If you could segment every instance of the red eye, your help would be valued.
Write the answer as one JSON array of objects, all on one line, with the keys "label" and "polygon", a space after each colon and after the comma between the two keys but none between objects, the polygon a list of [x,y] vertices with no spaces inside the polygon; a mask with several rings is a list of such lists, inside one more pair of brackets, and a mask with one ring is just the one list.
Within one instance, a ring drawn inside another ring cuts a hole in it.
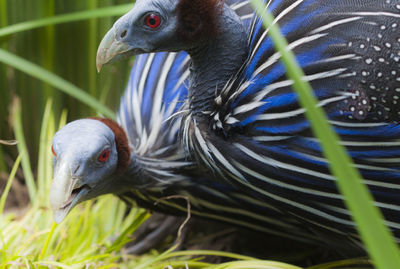
[{"label": "red eye", "polygon": [[104,150],[100,155],[99,154],[98,161],[103,163],[107,161],[110,155],[110,151],[108,149]]},{"label": "red eye", "polygon": [[53,145],[51,148],[52,154],[55,156],[53,157],[57,157],[57,155],[54,150]]},{"label": "red eye", "polygon": [[145,21],[147,26],[154,29],[155,28],[157,28],[161,23],[161,19],[158,15],[154,14],[150,14],[146,17]]}]

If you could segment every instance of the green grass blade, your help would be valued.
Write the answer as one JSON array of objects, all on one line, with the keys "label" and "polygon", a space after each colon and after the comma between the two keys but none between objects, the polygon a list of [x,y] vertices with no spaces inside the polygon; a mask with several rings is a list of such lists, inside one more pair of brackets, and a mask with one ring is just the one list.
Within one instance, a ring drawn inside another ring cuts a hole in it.
[{"label": "green grass blade", "polygon": [[[5,0],[0,0],[0,29],[6,27],[8,20],[7,5],[7,1]],[[7,170],[6,161],[5,163],[4,156],[5,151],[3,148],[1,144],[0,145],[0,172],[6,172]],[[4,108],[8,105],[6,96],[2,94],[2,95],[0,102],[0,106],[3,108],[3,112],[0,108],[0,116],[4,115],[7,112]],[[0,67],[0,80],[5,80],[6,77],[4,73],[5,73],[6,68],[4,67]],[[0,37],[0,48],[6,49],[7,48],[7,44],[5,43],[1,43],[2,39]],[[0,136],[2,135],[0,131]]]},{"label": "green grass blade", "polygon": [[331,269],[340,268],[355,268],[353,269],[360,268],[362,265],[362,268],[364,268],[371,264],[370,260],[366,258],[356,258],[354,259],[342,260],[318,265],[305,268],[308,269],[326,269],[333,268]]},{"label": "green grass blade", "polygon": [[102,104],[96,99],[88,94],[84,91],[71,83],[56,75],[35,64],[5,50],[0,49],[0,61],[34,77],[47,83],[82,102],[101,113],[107,117],[114,118],[114,112]]},{"label": "green grass blade", "polygon": [[[89,28],[88,51],[88,63],[94,63],[88,66],[88,84],[89,92],[92,96],[96,96],[98,90],[96,86],[97,78],[97,72],[95,66],[97,52],[98,40],[97,36],[98,34],[98,29],[97,20],[93,18],[89,20]],[[90,0],[86,2],[89,10],[94,10],[96,9],[98,4],[97,0]]]},{"label": "green grass blade", "polygon": [[51,261],[39,261],[41,262],[36,262],[34,263],[34,267],[26,267],[29,268],[53,268],[70,269],[76,269],[77,267],[70,266],[63,264],[59,262]]},{"label": "green grass blade", "polygon": [[[45,201],[48,201],[48,194],[50,190],[50,185],[48,181],[52,182],[53,174],[53,154],[51,153],[51,149],[52,141],[55,131],[55,122],[54,113],[50,113],[48,126],[47,127],[47,131],[45,135],[45,139],[47,146],[44,151],[43,154],[42,160],[44,161],[45,165],[44,164],[45,169],[44,174],[42,180],[38,181],[41,184],[38,184],[38,188],[42,190],[40,198]],[[42,184],[44,185],[39,185]]]},{"label": "green grass blade", "polygon": [[[54,61],[55,57],[55,29],[54,25],[47,26],[39,32],[39,37],[41,41],[42,45],[40,47],[40,64],[44,69],[49,70],[54,70],[55,65]],[[59,97],[59,93],[54,91],[50,85],[45,83],[42,87],[43,94],[42,94],[44,102],[49,98],[53,97],[53,101],[57,104]],[[55,5],[54,1],[47,1],[45,5],[42,6],[42,12],[38,14],[43,14],[43,12],[45,16],[54,16],[55,9]]]},{"label": "green grass blade", "polygon": [[183,251],[177,251],[169,252],[164,258],[169,259],[173,257],[184,256],[197,256],[201,255],[206,256],[211,256],[224,257],[239,260],[255,260],[255,258],[239,254],[222,251],[210,250],[187,250]]},{"label": "green grass blade", "polygon": [[0,37],[24,31],[42,27],[50,25],[54,25],[63,23],[67,23],[95,18],[107,17],[114,16],[118,16],[123,14],[129,11],[133,6],[133,4],[126,4],[122,5],[100,8],[96,9],[77,12],[49,17],[36,20],[28,21],[16,24],[10,25],[1,29],[0,30]]},{"label": "green grass blade", "polygon": [[0,216],[2,215],[7,197],[10,190],[17,171],[20,164],[21,158],[21,153],[17,158],[14,164],[10,174],[8,178],[6,186],[1,195],[0,200]]},{"label": "green grass blade", "polygon": [[327,121],[324,111],[319,107],[317,107],[317,101],[309,84],[303,80],[304,74],[302,70],[299,66],[293,53],[287,49],[287,42],[280,32],[278,26],[273,24],[273,16],[267,12],[263,12],[266,6],[259,0],[250,0],[263,20],[265,27],[270,29],[269,34],[273,40],[276,48],[282,55],[282,60],[289,76],[294,82],[294,87],[299,96],[300,103],[306,110],[306,115],[310,122],[314,133],[319,139],[325,155],[330,162],[331,170],[338,180],[337,183],[340,190],[344,195],[346,204],[353,214],[353,217],[367,249],[378,269],[400,268],[400,253],[396,244],[388,229],[383,223],[381,212],[373,205],[373,198],[366,186],[362,183],[362,179],[359,173],[353,166],[353,162],[346,152],[343,146],[339,145],[339,138]]},{"label": "green grass blade", "polygon": [[40,133],[39,153],[38,156],[38,168],[37,177],[38,183],[39,197],[43,197],[44,193],[46,190],[44,189],[45,183],[44,181],[46,177],[47,165],[48,164],[47,159],[47,155],[50,155],[49,147],[47,139],[48,127],[50,123],[50,117],[52,105],[52,101],[50,99],[45,106]]},{"label": "green grass blade", "polygon": [[108,248],[106,252],[111,252],[116,250],[120,250],[128,241],[126,241],[129,235],[133,233],[148,217],[148,213],[144,211],[139,213],[138,214],[136,218],[127,229],[124,230],[118,238],[114,241],[113,245]]},{"label": "green grass blade", "polygon": [[67,110],[63,110],[61,114],[59,122],[58,129],[60,129],[66,124],[68,115],[68,111]]},{"label": "green grass blade", "polygon": [[42,258],[45,257],[46,252],[49,246],[50,241],[54,233],[56,226],[57,228],[57,223],[54,222],[49,233],[47,237],[44,245],[42,249],[38,258],[38,260],[44,259]]},{"label": "green grass blade", "polygon": [[17,146],[20,153],[22,157],[22,167],[31,203],[34,204],[37,202],[36,197],[37,190],[33,174],[30,163],[30,159],[28,150],[26,145],[23,127],[22,125],[21,108],[21,104],[19,99],[15,98],[12,105],[13,111],[12,115],[13,119],[14,130],[16,139],[18,142]]}]

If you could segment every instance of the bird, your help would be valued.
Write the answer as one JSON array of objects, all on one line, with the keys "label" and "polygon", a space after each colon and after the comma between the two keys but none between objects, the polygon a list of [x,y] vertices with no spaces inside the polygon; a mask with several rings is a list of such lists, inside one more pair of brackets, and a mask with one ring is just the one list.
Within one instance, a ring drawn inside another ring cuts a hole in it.
[{"label": "bird", "polygon": [[[121,100],[117,122],[111,119],[96,117],[81,119],[68,123],[55,134],[52,143],[52,149],[54,164],[54,174],[50,194],[50,200],[56,222],[60,223],[75,206],[84,201],[109,193],[115,194],[129,205],[134,205],[171,215],[183,215],[187,213],[186,198],[191,202],[191,215],[224,222],[254,230],[311,243],[312,239],[302,235],[297,223],[286,220],[285,216],[267,206],[254,204],[250,197],[244,196],[233,186],[216,181],[213,175],[196,166],[183,149],[177,138],[181,123],[180,118],[172,115],[184,109],[187,92],[185,81],[188,57],[185,53],[157,53],[138,56],[132,69],[127,88]],[[172,202],[162,198],[179,196],[184,198]],[[280,226],[291,230],[294,234],[282,233]]]},{"label": "bird", "polygon": [[[179,140],[179,134],[182,123],[181,115],[187,110],[187,98],[188,91],[187,82],[190,59],[186,52],[159,52],[139,55],[135,60],[124,95],[122,96],[116,121],[107,118],[95,117],[76,120],[65,125],[54,136],[51,149],[53,156],[54,175],[50,192],[50,202],[56,222],[60,223],[77,204],[108,193],[114,194],[131,206],[137,206],[170,215],[185,216],[188,212],[187,203],[190,202],[190,214],[196,217],[215,220],[232,225],[295,240],[314,244],[320,240],[315,234],[307,234],[299,222],[266,204],[259,204],[257,200],[242,193],[237,187],[217,178],[220,177],[197,164],[188,154]],[[232,1],[231,5],[245,23],[250,22],[248,12],[252,9],[238,1]]]},{"label": "bird", "polygon": [[[229,183],[245,195],[263,204],[273,207],[308,227],[310,233],[345,237],[347,241],[360,242],[355,225],[336,184],[336,178],[330,173],[328,160],[324,157],[319,141],[313,134],[303,108],[298,104],[298,96],[292,89],[293,82],[285,73],[280,53],[275,51],[273,42],[259,15],[253,13],[249,30],[229,6],[218,0],[138,0],[132,10],[117,20],[103,39],[98,49],[97,68],[122,58],[143,53],[186,51],[190,57],[188,84],[187,109],[181,116],[180,139],[186,151],[197,164],[217,175],[216,180]],[[393,0],[340,1],[336,0],[265,0],[266,10],[274,16],[274,24],[278,24],[305,75],[303,79],[309,82],[318,101],[318,105],[324,109],[330,122],[363,178],[385,219],[385,223],[399,242],[400,236],[400,62],[400,2]]]}]

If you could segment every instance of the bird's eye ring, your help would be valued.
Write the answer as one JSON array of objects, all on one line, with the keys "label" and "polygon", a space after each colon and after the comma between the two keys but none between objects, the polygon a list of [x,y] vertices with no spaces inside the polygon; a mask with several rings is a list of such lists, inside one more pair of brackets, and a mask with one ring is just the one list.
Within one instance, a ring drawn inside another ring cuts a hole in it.
[{"label": "bird's eye ring", "polygon": [[98,159],[99,162],[103,163],[107,161],[110,155],[110,153],[109,149],[104,150],[99,156]]},{"label": "bird's eye ring", "polygon": [[57,153],[56,155],[53,145],[51,148],[52,153],[54,157],[57,157]]},{"label": "bird's eye ring", "polygon": [[148,15],[147,15],[145,19],[145,22],[147,26],[154,29],[160,26],[161,22],[161,17],[156,14],[152,13]]}]

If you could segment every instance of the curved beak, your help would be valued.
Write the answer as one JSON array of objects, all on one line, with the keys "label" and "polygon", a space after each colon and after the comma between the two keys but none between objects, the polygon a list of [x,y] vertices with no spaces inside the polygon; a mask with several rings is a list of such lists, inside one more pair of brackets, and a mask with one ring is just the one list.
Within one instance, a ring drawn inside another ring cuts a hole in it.
[{"label": "curved beak", "polygon": [[86,184],[82,184],[80,178],[74,177],[72,173],[71,168],[68,162],[63,162],[58,165],[55,168],[54,178],[51,186],[50,195],[50,203],[53,211],[55,222],[60,223],[64,219],[74,206],[83,200],[82,198],[90,191],[90,187]]},{"label": "curved beak", "polygon": [[96,60],[97,71],[100,72],[103,65],[110,63],[134,54],[132,50],[131,46],[121,41],[116,39],[116,34],[120,31],[116,31],[114,25],[107,33],[102,40],[98,48]]}]

